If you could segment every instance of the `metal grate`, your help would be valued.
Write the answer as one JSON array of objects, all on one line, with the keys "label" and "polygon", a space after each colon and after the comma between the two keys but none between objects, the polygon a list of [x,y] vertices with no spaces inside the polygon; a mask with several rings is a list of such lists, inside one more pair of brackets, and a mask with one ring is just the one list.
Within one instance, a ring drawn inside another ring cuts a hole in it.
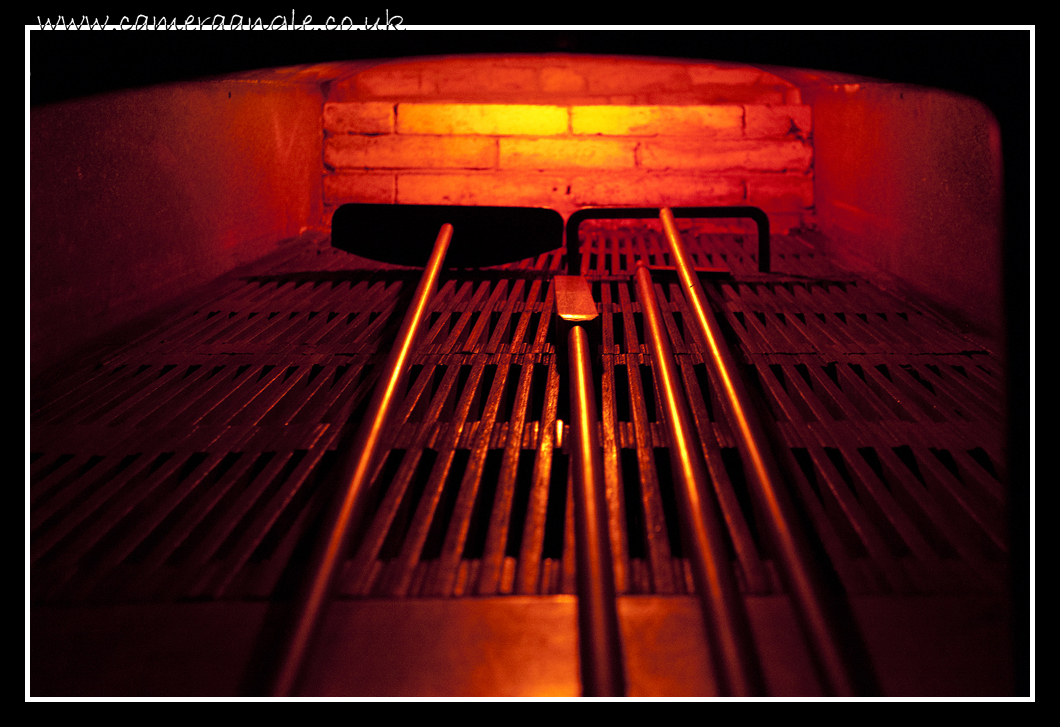
[{"label": "metal grate", "polygon": [[[31,550],[34,600],[43,602],[214,599],[273,596],[319,508],[315,494],[341,441],[373,386],[373,367],[395,329],[416,273],[385,266],[363,269],[356,258],[309,242],[270,262],[268,270],[234,280],[168,324],[70,370],[67,378],[35,393],[32,418]],[[843,273],[797,238],[775,238],[776,276],[757,276],[752,246],[739,235],[698,235],[690,249],[700,263],[727,265],[736,275],[707,289],[776,437],[776,450],[828,557],[849,593],[952,593],[1005,588],[1001,370],[995,356],[924,307]],[[551,338],[549,277],[562,264],[559,251],[508,269],[449,274],[440,288],[413,370],[392,448],[378,476],[390,482],[345,572],[339,591],[348,596],[437,596],[574,593],[572,514],[566,457],[557,425],[565,416]],[[660,234],[650,225],[590,231],[584,264],[601,311],[599,390],[617,589],[622,593],[691,593],[691,578],[681,555],[665,430],[661,425],[639,303],[629,274],[638,258],[666,265]],[[717,383],[704,360],[676,281],[656,274],[660,300],[726,522],[742,588],[761,595],[781,589],[758,533],[730,427],[718,414]]]},{"label": "metal grate", "polygon": [[[31,409],[31,597],[35,606],[281,600],[290,595],[322,515],[335,449],[351,439],[419,273],[360,260],[309,235],[238,277],[228,278],[162,325],[76,362],[52,380],[35,384]],[[690,232],[686,238],[698,264],[726,267],[733,276],[708,280],[706,291],[764,421],[788,486],[825,562],[848,597],[927,596],[1004,599],[1007,586],[1003,371],[993,351],[922,304],[843,271],[798,237],[773,236],[773,274],[758,274],[753,234]],[[382,484],[369,523],[352,547],[337,590],[346,600],[539,596],[576,593],[572,491],[566,446],[567,395],[556,364],[551,277],[563,269],[562,249],[518,265],[445,273],[416,352],[396,427],[376,476]],[[591,335],[616,586],[619,594],[683,595],[695,590],[682,546],[665,429],[633,274],[638,258],[662,267],[669,263],[657,223],[587,223],[582,264],[602,315]],[[675,275],[659,269],[652,276],[727,530],[727,545],[740,588],[748,598],[787,598],[744,481],[741,457]]]}]

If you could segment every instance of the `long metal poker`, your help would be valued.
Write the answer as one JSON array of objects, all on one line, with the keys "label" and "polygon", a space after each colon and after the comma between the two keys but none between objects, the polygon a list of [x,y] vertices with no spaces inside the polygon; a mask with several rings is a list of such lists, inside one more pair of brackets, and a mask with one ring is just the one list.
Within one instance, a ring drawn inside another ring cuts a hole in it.
[{"label": "long metal poker", "polygon": [[574,495],[579,636],[583,697],[625,696],[625,682],[614,580],[614,568],[608,527],[607,504],[604,488],[602,459],[597,428],[597,416],[587,334],[582,325],[598,317],[588,282],[581,276],[558,276],[554,278],[557,313],[560,320],[571,326],[567,337],[570,380],[571,436],[570,446]]},{"label": "long metal poker", "polygon": [[294,693],[305,656],[310,647],[329,597],[337,574],[348,550],[350,536],[362,517],[371,481],[378,462],[393,403],[402,390],[415,340],[437,282],[454,230],[449,223],[441,225],[433,250],[385,365],[364,420],[351,447],[343,453],[339,468],[341,496],[336,500],[325,535],[320,542],[297,604],[296,619],[287,640],[271,690],[273,696],[290,696]]},{"label": "long metal poker", "polygon": [[712,646],[724,696],[753,696],[765,694],[753,639],[728,556],[720,516],[709,486],[709,479],[690,410],[686,401],[662,319],[656,295],[648,269],[641,262],[636,269],[637,294],[645,320],[654,369],[672,446],[671,451],[684,536],[697,592],[703,604],[708,640]]},{"label": "long metal poker", "polygon": [[854,696],[858,691],[828,603],[804,538],[800,531],[776,464],[730,353],[677,229],[671,209],[661,208],[660,216],[687,302],[692,310],[696,324],[706,344],[710,363],[718,375],[723,389],[722,401],[741,445],[739,449],[743,459],[749,487],[763,517],[788,587],[830,691],[834,696]]}]

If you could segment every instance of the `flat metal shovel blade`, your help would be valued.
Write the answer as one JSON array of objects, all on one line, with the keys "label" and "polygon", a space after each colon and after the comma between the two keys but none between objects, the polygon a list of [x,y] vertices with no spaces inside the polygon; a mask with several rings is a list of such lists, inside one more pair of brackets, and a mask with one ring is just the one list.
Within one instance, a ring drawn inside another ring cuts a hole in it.
[{"label": "flat metal shovel blade", "polygon": [[530,258],[563,246],[564,222],[559,212],[545,208],[469,206],[364,204],[345,204],[335,211],[332,224],[332,246],[360,256],[385,263],[422,267],[430,255],[431,247],[441,225],[447,223],[454,226],[454,234],[446,260],[446,267],[465,268],[492,266]]}]

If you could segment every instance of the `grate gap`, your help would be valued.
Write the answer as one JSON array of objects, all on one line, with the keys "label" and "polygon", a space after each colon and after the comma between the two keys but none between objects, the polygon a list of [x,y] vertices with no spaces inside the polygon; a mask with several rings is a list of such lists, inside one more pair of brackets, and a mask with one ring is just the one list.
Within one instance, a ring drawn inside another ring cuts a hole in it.
[{"label": "grate gap", "polygon": [[977,447],[967,451],[968,454],[996,480],[1000,482],[1000,478],[988,453],[982,447]]},{"label": "grate gap", "polygon": [[623,481],[623,491],[626,520],[626,531],[630,558],[647,558],[645,520],[643,510],[638,458],[636,449],[622,448],[620,452],[620,463]]},{"label": "grate gap", "polygon": [[[539,329],[542,315],[541,311],[534,311],[530,316],[525,335],[529,338],[528,342],[532,346],[536,340],[536,335]],[[522,343],[522,341],[513,341],[513,343]]]},{"label": "grate gap", "polygon": [[[128,562],[137,563],[143,561],[160,543],[164,541],[169,532],[196,506],[225,475],[240,458],[242,453],[228,453],[206,476],[189,495],[182,500],[136,548],[127,557]],[[207,456],[202,453],[200,463]]]},{"label": "grate gap", "polygon": [[725,447],[720,450],[723,465],[742,513],[758,552],[763,552],[759,533],[750,492],[745,477],[743,463],[737,448],[733,447]]},{"label": "grate gap", "polygon": [[[392,519],[386,536],[378,554],[378,560],[388,561],[398,557],[405,541],[415,513],[426,487],[438,456],[438,451],[431,449],[423,449],[405,494]],[[393,450],[390,457],[396,462],[394,469],[396,474],[397,466],[405,455],[405,450]],[[389,482],[393,477],[392,473],[390,478],[384,481]]]},{"label": "grate gap", "polygon": [[548,380],[548,366],[544,364],[534,364],[532,375],[531,388],[531,407],[529,421],[540,422],[543,418]]},{"label": "grate gap", "polygon": [[480,483],[468,528],[462,557],[466,559],[478,559],[483,557],[497,485],[501,472],[504,450],[500,449],[491,449],[487,451],[483,466]]},{"label": "grate gap", "polygon": [[858,452],[874,472],[877,476],[879,480],[889,492],[893,491],[891,485],[885,475],[883,464],[874,448],[870,447],[858,448]]},{"label": "grate gap", "polygon": [[414,364],[409,368],[409,372],[406,378],[406,385],[404,395],[404,397],[408,397],[415,385],[425,366],[421,364]]},{"label": "grate gap", "polygon": [[693,364],[693,369],[708,416],[709,421],[716,422],[711,393],[710,382],[706,364],[705,363]]},{"label": "grate gap", "polygon": [[824,451],[856,500],[860,501],[860,497],[854,483],[854,481],[847,467],[841,452],[838,448],[825,447]]},{"label": "grate gap", "polygon": [[623,317],[621,312],[612,313],[612,325],[614,342],[620,352],[627,352],[627,348],[625,338],[625,329],[623,321]]},{"label": "grate gap", "polygon": [[[61,467],[74,458],[74,454],[61,454],[51,464],[43,468],[31,478],[31,483],[35,484],[45,479]],[[57,491],[62,488],[52,488],[53,491]],[[67,477],[64,482],[68,481],[70,477]]]},{"label": "grate gap", "polygon": [[842,390],[838,377],[837,362],[833,361],[824,366],[820,367],[829,377],[832,380],[836,387]]},{"label": "grate gap", "polygon": [[625,365],[615,365],[614,370],[615,400],[617,421],[627,422],[631,421],[630,388],[628,374],[628,367]]},{"label": "grate gap", "polygon": [[197,469],[208,456],[206,452],[196,452],[189,455],[178,468],[163,480],[159,481],[154,478],[155,464],[161,465],[176,454],[170,452],[164,460],[153,463],[150,476],[142,479],[133,486],[125,488],[124,493],[147,489],[151,492],[127,512],[119,520],[84,557],[83,563],[90,564],[102,557],[125,538],[140,521],[150,516],[172,492]]},{"label": "grate gap", "polygon": [[[759,402],[764,402],[764,408],[763,415],[767,415],[776,421],[786,421],[787,419],[780,404],[775,402],[771,396],[767,396],[765,387],[757,367],[753,364],[743,364],[738,366],[744,372],[744,380],[748,385],[748,389],[754,392],[751,396]],[[811,415],[810,420],[815,420]]]},{"label": "grate gap", "polygon": [[221,500],[214,505],[206,516],[200,521],[181,545],[167,559],[167,565],[178,565],[191,556],[217,524],[227,519],[227,512],[267,466],[270,461],[276,456],[276,452],[266,452],[258,455],[252,464],[238,480],[230,485]]},{"label": "grate gap", "polygon": [[645,364],[640,364],[639,368],[644,399],[644,404],[647,412],[648,422],[657,422],[655,387],[651,367]]},{"label": "grate gap", "polygon": [[494,311],[489,314],[488,329],[485,336],[485,340],[488,341],[492,340],[501,317],[501,311]]},{"label": "grate gap", "polygon": [[214,555],[213,560],[218,561],[227,558],[263,510],[268,507],[275,494],[291,476],[307,454],[307,450],[302,449],[294,451],[277,475],[260,490],[253,503],[231,530],[229,534]]},{"label": "grate gap", "polygon": [[684,344],[690,340],[690,338],[686,330],[683,315],[680,311],[674,311],[672,315],[676,325],[677,330],[681,340],[674,343]]},{"label": "grate gap", "polygon": [[[82,487],[69,501],[61,505],[43,522],[37,528],[37,532],[43,532],[54,523],[61,522],[69,513],[79,509],[81,505],[94,495],[99,488],[115,478],[130,465],[141,456],[139,452],[124,457],[113,466],[103,472],[100,477],[86,487]],[[78,478],[67,476],[59,486],[53,488],[31,504],[34,509],[47,505],[52,502],[52,497],[63,492],[68,483]],[[84,465],[81,469],[87,474],[88,470]]]},{"label": "grate gap", "polygon": [[902,446],[892,448],[895,453],[903,463],[923,486],[926,488],[926,481],[921,473],[912,448],[908,445],[900,445]]},{"label": "grate gap", "polygon": [[469,461],[471,452],[467,449],[457,449],[454,453],[450,468],[425,542],[421,552],[421,560],[435,560],[439,558],[444,544],[445,537],[458,497],[460,483]]},{"label": "grate gap", "polygon": [[936,394],[934,387],[932,386],[930,382],[922,378],[919,373],[912,365],[904,364],[900,367],[907,372],[910,376],[918,382],[932,394]]},{"label": "grate gap", "polygon": [[505,551],[507,557],[518,558],[521,551],[525,523],[533,481],[534,461],[533,450],[521,450],[517,466],[515,488],[512,499]]},{"label": "grate gap", "polygon": [[498,414],[498,421],[503,422],[511,421],[522,372],[522,364],[514,364],[510,366],[504,394]]},{"label": "grate gap", "polygon": [[778,364],[770,364],[769,368],[786,393],[787,391],[787,385],[782,366]]},{"label": "grate gap", "polygon": [[819,502],[823,502],[822,494],[820,489],[812,459],[807,448],[792,448],[791,450],[796,461]]},{"label": "grate gap", "polygon": [[[724,339],[735,350],[741,350],[742,347],[738,333],[732,326],[727,316],[717,315],[716,320],[721,331]],[[743,320],[740,321],[743,325]]]},{"label": "grate gap", "polygon": [[325,367],[319,364],[313,364],[310,369],[310,372],[307,379],[307,385],[311,384],[319,374],[323,371]]},{"label": "grate gap", "polygon": [[558,561],[563,557],[566,514],[567,486],[568,454],[558,451],[553,451],[552,463],[542,551],[542,559],[550,558]]},{"label": "grate gap", "polygon": [[665,524],[667,531],[667,536],[672,556],[676,558],[683,557],[682,539],[674,486],[674,477],[669,448],[654,448],[654,455]]},{"label": "grate gap", "polygon": [[634,326],[637,338],[636,343],[638,346],[646,340],[645,338],[643,314],[638,312],[634,312],[633,315]]},{"label": "grate gap", "polygon": [[480,421],[485,411],[489,396],[497,371],[498,366],[495,364],[487,364],[484,368],[472,405],[467,421]]},{"label": "grate gap", "polygon": [[959,472],[957,464],[952,455],[947,449],[928,448],[932,453],[960,483],[965,484]]},{"label": "grate gap", "polygon": [[336,367],[330,386],[330,388],[334,388],[349,370],[351,368],[351,364],[343,364]]}]

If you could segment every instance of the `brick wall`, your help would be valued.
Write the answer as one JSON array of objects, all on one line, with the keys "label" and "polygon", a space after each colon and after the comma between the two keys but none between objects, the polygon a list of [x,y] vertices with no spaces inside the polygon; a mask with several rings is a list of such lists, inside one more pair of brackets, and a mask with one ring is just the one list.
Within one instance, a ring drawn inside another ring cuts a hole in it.
[{"label": "brick wall", "polygon": [[388,63],[352,73],[331,83],[324,108],[324,199],[326,215],[345,202],[548,206],[567,216],[583,206],[660,206],[753,204],[768,210],[774,228],[781,231],[813,221],[813,160],[811,111],[792,84],[754,68],[627,59],[540,56],[505,58],[454,58]]}]

